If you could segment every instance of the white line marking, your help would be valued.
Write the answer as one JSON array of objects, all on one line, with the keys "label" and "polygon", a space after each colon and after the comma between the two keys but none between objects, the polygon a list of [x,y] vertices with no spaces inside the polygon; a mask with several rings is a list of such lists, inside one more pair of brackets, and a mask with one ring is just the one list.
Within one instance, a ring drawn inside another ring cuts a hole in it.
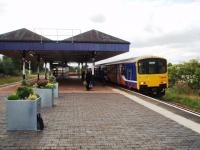
[{"label": "white line marking", "polygon": [[178,115],[167,110],[149,102],[147,102],[143,100],[142,99],[135,96],[119,90],[117,89],[112,89],[115,91],[138,103],[158,113],[178,123],[196,132],[200,134],[200,124],[199,124],[195,122]]},{"label": "white line marking", "polygon": [[128,80],[124,77],[126,76],[122,76],[122,79],[125,81],[133,83],[137,83],[137,81],[132,80]]},{"label": "white line marking", "polygon": [[[166,102],[160,101],[156,99],[142,94],[138,93],[135,93],[141,96],[143,96],[147,98],[151,99],[160,103],[163,103],[164,104],[175,108],[186,112],[189,113],[198,117],[200,117],[200,114],[189,111],[185,109],[179,107],[172,104],[170,104]],[[128,91],[130,90],[124,89]],[[130,92],[134,92],[134,93],[136,92],[132,91]]]}]

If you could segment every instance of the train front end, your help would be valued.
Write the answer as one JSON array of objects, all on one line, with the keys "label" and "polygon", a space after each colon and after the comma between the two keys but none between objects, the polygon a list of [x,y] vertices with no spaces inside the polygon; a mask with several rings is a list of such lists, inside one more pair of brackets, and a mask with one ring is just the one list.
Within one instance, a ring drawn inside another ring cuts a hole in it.
[{"label": "train front end", "polygon": [[161,96],[165,95],[165,91],[168,86],[168,78],[167,63],[166,59],[162,58],[144,58],[146,59],[142,59],[138,60],[137,65],[137,90],[138,88],[140,92],[145,93]]}]

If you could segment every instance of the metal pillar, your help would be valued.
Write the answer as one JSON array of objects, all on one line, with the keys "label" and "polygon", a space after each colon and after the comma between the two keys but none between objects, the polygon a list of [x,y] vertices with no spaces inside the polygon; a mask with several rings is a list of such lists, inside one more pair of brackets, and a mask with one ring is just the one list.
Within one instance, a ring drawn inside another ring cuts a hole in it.
[{"label": "metal pillar", "polygon": [[25,59],[26,53],[27,52],[23,51],[22,58],[22,66],[23,64],[22,68],[22,72],[23,80],[27,79],[26,78],[25,71]]},{"label": "metal pillar", "polygon": [[37,80],[41,79],[40,78],[40,68],[39,70],[40,64],[40,55],[38,55],[37,58]]},{"label": "metal pillar", "polygon": [[49,66],[50,64],[50,76],[53,75],[53,61],[50,61]]},{"label": "metal pillar", "polygon": [[80,63],[78,63],[78,78],[80,78]]},{"label": "metal pillar", "polygon": [[93,87],[95,83],[94,84],[95,74],[95,57],[96,53],[95,50],[92,54],[92,79]]},{"label": "metal pillar", "polygon": [[29,61],[29,76],[31,73],[31,61]]},{"label": "metal pillar", "polygon": [[45,60],[45,78],[47,81],[47,62]]},{"label": "metal pillar", "polygon": [[95,66],[94,57],[92,60],[92,76],[94,76],[94,72]]},{"label": "metal pillar", "polygon": [[62,61],[62,71],[61,69],[62,79],[64,75],[64,65]]}]

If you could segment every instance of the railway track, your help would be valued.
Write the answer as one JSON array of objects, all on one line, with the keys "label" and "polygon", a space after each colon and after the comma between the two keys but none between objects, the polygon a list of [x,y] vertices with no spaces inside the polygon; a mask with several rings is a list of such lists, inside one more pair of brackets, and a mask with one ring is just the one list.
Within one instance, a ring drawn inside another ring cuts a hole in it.
[{"label": "railway track", "polygon": [[194,122],[200,123],[200,113],[196,111],[191,110],[189,109],[176,104],[173,104],[169,102],[164,101],[160,99],[155,98],[145,95],[142,94],[128,89],[121,87],[119,87],[117,88],[123,91],[134,95],[138,97],[143,99],[143,100],[147,101],[156,105],[164,108],[171,111],[184,117],[193,121],[196,121]]}]

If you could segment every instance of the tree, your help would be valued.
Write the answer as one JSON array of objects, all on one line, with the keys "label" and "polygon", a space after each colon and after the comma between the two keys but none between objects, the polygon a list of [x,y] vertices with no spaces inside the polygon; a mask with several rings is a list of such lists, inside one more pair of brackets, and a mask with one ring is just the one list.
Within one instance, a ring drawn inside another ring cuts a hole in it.
[{"label": "tree", "polygon": [[191,60],[188,62],[184,62],[186,63],[171,66],[168,68],[169,72],[169,77],[170,85],[173,85],[177,82],[181,81],[186,83],[193,89],[199,89],[200,87],[200,63],[196,60]]}]

